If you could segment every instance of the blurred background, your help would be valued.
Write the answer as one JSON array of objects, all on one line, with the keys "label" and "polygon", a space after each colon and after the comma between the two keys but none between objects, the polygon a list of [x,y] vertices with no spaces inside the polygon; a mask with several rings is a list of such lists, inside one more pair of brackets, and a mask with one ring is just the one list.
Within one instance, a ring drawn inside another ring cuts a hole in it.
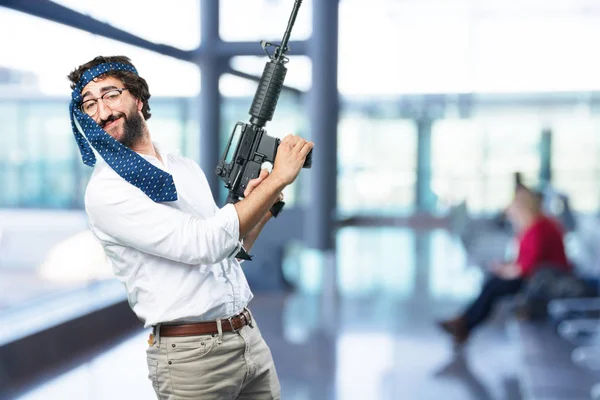
[{"label": "blurred background", "polygon": [[[251,306],[276,361],[284,399],[587,399],[595,397],[600,365],[597,316],[585,314],[588,329],[574,329],[573,321],[562,316],[535,325],[515,319],[509,299],[497,308],[492,322],[478,331],[465,351],[456,354],[449,339],[435,327],[435,321],[455,313],[478,293],[491,261],[508,259],[515,253],[513,232],[501,214],[513,196],[517,171],[524,183],[544,193],[545,211],[564,223],[567,254],[580,275],[593,282],[600,276],[600,54],[596,49],[600,31],[600,3],[594,0],[370,0],[304,0],[291,35],[287,78],[275,114],[267,129],[272,137],[295,133],[316,142],[313,163],[285,193],[287,206],[281,216],[269,224],[253,249],[255,260],[243,266],[255,296]],[[150,85],[152,117],[148,123],[154,141],[200,163],[220,205],[227,193],[213,172],[236,121],[249,121],[248,111],[266,59],[259,40],[280,43],[293,5],[293,0],[179,0],[175,2],[131,0],[0,0],[0,399],[154,399],[144,354],[148,332],[129,309],[123,286],[113,278],[109,262],[88,229],[82,198],[92,169],[82,164],[69,124],[69,72],[98,55],[127,55]]]}]

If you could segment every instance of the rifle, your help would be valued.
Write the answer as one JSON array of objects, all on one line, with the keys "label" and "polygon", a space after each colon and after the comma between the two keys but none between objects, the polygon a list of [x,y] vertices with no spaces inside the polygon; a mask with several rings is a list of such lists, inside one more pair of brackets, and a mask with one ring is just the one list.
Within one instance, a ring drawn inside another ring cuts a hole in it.
[{"label": "rifle", "polygon": [[[265,41],[261,41],[261,46],[269,58],[262,73],[249,113],[251,117],[249,123],[237,122],[229,139],[215,172],[225,184],[225,188],[229,190],[226,203],[236,203],[243,197],[249,181],[258,177],[264,163],[274,163],[280,139],[268,135],[265,128],[266,123],[272,119],[283,84],[287,71],[285,65],[289,60],[285,55],[289,50],[287,44],[302,0],[296,0],[284,35],[280,45],[276,45]],[[280,213],[285,203],[281,200],[270,208],[274,218]],[[242,248],[236,258],[251,260],[251,256]],[[303,168],[311,168],[312,162],[312,149],[307,156]],[[275,47],[271,55],[266,48],[271,46]]]}]

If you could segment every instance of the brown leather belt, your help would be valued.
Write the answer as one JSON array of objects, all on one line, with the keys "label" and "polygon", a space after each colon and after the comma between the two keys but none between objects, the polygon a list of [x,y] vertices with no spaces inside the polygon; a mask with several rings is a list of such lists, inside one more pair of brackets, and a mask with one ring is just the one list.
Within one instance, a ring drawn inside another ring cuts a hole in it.
[{"label": "brown leather belt", "polygon": [[[209,321],[190,324],[174,325],[160,325],[160,336],[169,337],[192,336],[213,334],[217,334],[218,330],[216,321]],[[237,332],[246,325],[253,327],[251,314],[246,308],[242,312],[230,318],[221,320],[223,332]]]}]

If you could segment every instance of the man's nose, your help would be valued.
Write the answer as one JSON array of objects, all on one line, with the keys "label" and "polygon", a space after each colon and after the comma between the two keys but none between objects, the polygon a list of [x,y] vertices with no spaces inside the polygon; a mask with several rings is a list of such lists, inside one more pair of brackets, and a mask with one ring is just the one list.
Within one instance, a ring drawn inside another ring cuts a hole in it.
[{"label": "man's nose", "polygon": [[105,105],[103,101],[99,100],[98,103],[98,111],[95,117],[99,120],[96,122],[107,120],[110,115],[112,114],[112,110],[107,106]]}]

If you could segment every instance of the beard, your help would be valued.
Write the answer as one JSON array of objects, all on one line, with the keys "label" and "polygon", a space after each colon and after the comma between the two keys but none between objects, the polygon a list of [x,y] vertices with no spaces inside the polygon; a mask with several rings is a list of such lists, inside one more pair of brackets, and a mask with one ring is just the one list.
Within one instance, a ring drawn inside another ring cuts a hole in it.
[{"label": "beard", "polygon": [[116,113],[112,115],[105,121],[103,121],[102,126],[103,127],[108,123],[116,120],[120,118],[124,118],[123,127],[123,133],[121,137],[118,141],[126,147],[131,148],[136,144],[143,139],[144,135],[143,129],[144,125],[144,119],[137,113],[137,109],[134,107],[127,116],[125,113]]},{"label": "beard", "polygon": [[124,129],[122,137],[119,141],[125,146],[130,148],[139,141],[143,138],[143,119],[137,112],[133,112],[129,117],[125,117],[123,128]]}]

